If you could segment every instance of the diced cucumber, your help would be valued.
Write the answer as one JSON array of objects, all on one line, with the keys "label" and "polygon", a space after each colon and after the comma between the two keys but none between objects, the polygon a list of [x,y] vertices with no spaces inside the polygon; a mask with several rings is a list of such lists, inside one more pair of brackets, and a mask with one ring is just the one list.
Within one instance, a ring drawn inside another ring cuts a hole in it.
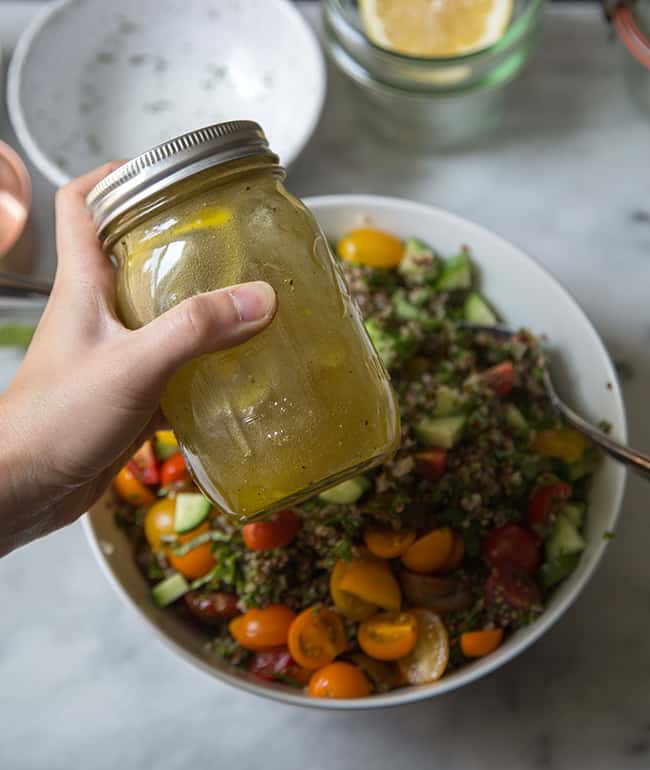
[{"label": "diced cucumber", "polygon": [[396,344],[394,338],[382,329],[377,320],[371,318],[364,323],[369,336],[378,354],[387,368],[390,368],[397,358]]},{"label": "diced cucumber", "polygon": [[515,431],[523,434],[529,432],[529,427],[527,422],[520,410],[511,403],[506,409],[505,416],[506,423]]},{"label": "diced cucumber", "polygon": [[459,254],[451,258],[446,261],[436,283],[436,288],[441,291],[451,291],[471,288],[472,278],[471,265],[469,254],[465,251],[461,251]]},{"label": "diced cucumber", "polygon": [[436,390],[436,397],[435,406],[433,412],[433,417],[442,417],[457,416],[461,410],[463,405],[463,398],[461,393],[457,390],[445,385],[440,385]]},{"label": "diced cucumber", "polygon": [[578,531],[582,526],[585,511],[587,506],[583,503],[572,502],[566,504],[559,513],[559,517],[563,517],[569,520]]},{"label": "diced cucumber", "polygon": [[554,561],[567,554],[579,553],[585,549],[585,542],[578,530],[570,520],[563,516],[558,516],[550,536],[545,545],[547,561]]},{"label": "diced cucumber", "polygon": [[193,530],[201,524],[208,516],[212,506],[209,500],[200,494],[194,493],[181,493],[176,496],[175,519],[175,532],[180,534],[188,532]]},{"label": "diced cucumber", "polygon": [[347,480],[317,495],[321,501],[330,504],[352,504],[358,501],[371,486],[370,481],[364,476],[358,476]]},{"label": "diced cucumber", "polygon": [[539,574],[539,578],[543,586],[548,589],[554,586],[565,578],[574,571],[577,566],[580,559],[580,552],[573,552],[562,555],[556,559],[547,561],[540,567]]},{"label": "diced cucumber", "polygon": [[492,326],[497,324],[497,317],[482,297],[476,292],[471,292],[466,299],[464,306],[464,317],[466,321],[478,324]]},{"label": "diced cucumber", "polygon": [[189,591],[190,587],[189,584],[181,574],[174,574],[154,586],[151,592],[153,600],[158,607],[165,607],[172,603]]},{"label": "diced cucumber", "polygon": [[426,244],[414,238],[411,238],[406,241],[404,255],[398,267],[398,271],[408,285],[420,285],[434,281],[438,273],[438,258],[430,247]]},{"label": "diced cucumber", "polygon": [[180,451],[178,443],[173,431],[169,430],[162,430],[155,433],[155,448],[156,454],[159,460],[163,460]]},{"label": "diced cucumber", "polygon": [[417,438],[424,444],[428,446],[434,446],[449,449],[453,448],[460,439],[462,435],[465,424],[466,418],[463,416],[458,416],[435,417],[426,417],[421,419],[415,430]]},{"label": "diced cucumber", "polygon": [[419,308],[408,300],[403,290],[397,290],[392,297],[392,301],[395,312],[398,318],[405,321],[415,320],[419,318],[422,312]]},{"label": "diced cucumber", "polygon": [[569,480],[574,482],[595,472],[597,469],[601,459],[601,454],[596,448],[590,448],[585,451],[581,459],[567,465]]}]

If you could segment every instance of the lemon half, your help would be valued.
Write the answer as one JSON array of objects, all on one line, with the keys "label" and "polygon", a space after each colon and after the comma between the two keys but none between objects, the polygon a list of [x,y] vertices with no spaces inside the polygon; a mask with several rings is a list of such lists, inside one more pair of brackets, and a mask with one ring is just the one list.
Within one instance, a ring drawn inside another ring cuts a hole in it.
[{"label": "lemon half", "polygon": [[512,19],[514,0],[360,0],[361,17],[368,37],[376,44],[398,53],[424,57],[447,57],[471,53],[491,45],[501,37]]}]

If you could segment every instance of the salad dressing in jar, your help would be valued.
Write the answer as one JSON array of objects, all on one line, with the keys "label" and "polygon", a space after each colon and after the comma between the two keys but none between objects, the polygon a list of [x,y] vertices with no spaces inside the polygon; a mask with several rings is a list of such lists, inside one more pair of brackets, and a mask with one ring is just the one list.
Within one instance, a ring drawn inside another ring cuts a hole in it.
[{"label": "salad dressing in jar", "polygon": [[203,356],[180,367],[165,390],[161,406],[178,439],[192,476],[205,495],[227,514],[244,522],[293,504],[387,459],[396,450],[400,435],[398,407],[387,374],[370,341],[344,279],[323,234],[309,210],[283,187],[284,173],[257,123],[241,121],[204,128],[167,142],[126,163],[100,182],[87,198],[105,251],[117,265],[117,312],[127,327],[137,329],[191,295],[251,280],[266,280],[278,293],[278,313],[270,327],[252,339],[232,349]]}]

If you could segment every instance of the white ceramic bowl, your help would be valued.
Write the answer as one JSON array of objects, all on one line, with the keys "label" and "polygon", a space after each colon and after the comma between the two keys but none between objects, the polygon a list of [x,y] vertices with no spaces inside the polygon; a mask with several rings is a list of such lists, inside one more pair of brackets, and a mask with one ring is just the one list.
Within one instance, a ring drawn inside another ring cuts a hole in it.
[{"label": "white ceramic bowl", "polygon": [[11,61],[8,78],[8,108],[13,127],[33,163],[57,186],[107,160],[131,157],[165,140],[201,126],[233,119],[254,119],[264,127],[273,148],[288,166],[300,152],[317,124],[324,99],[326,78],[323,57],[314,33],[290,0],[110,0],[61,0],[48,5],[22,35]]},{"label": "white ceramic bowl", "polygon": [[[595,421],[602,418],[612,422],[614,437],[626,441],[624,408],[614,369],[600,338],[579,306],[559,283],[525,253],[488,230],[442,210],[402,200],[362,195],[316,197],[306,201],[320,222],[326,234],[335,239],[359,222],[360,217],[370,217],[373,224],[403,237],[414,236],[430,242],[444,254],[453,254],[461,244],[468,244],[481,271],[483,291],[509,325],[526,326],[538,333],[546,333],[566,375],[562,390],[581,413]],[[211,675],[247,691],[289,703],[332,709],[354,709],[399,705],[439,695],[462,686],[498,668],[538,639],[571,605],[585,585],[603,555],[606,546],[605,533],[614,529],[624,489],[625,472],[622,467],[607,459],[593,479],[585,536],[588,545],[575,572],[553,594],[544,614],[531,625],[518,631],[492,655],[463,667],[435,683],[355,700],[315,700],[284,686],[254,682],[245,675],[220,664],[204,649],[202,634],[172,613],[153,607],[148,586],[135,566],[129,541],[114,525],[110,513],[110,492],[83,520],[89,540],[104,572],[121,595],[175,652]]]}]

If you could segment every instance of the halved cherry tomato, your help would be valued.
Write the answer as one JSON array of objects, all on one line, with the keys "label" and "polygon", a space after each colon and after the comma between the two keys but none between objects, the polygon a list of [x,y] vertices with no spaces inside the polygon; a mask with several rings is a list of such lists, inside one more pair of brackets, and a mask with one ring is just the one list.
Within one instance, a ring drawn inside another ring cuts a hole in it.
[{"label": "halved cherry tomato", "polygon": [[449,658],[449,643],[447,631],[443,622],[437,614],[427,609],[415,609],[410,611],[416,617],[418,625],[418,633],[416,645],[409,654],[398,661],[399,668],[406,683],[417,685],[435,681],[441,677],[446,669]]},{"label": "halved cherry tomato", "polygon": [[537,433],[532,443],[532,448],[537,454],[548,457],[553,457],[561,459],[568,463],[575,462],[581,459],[583,454],[590,444],[587,438],[580,433],[568,427],[563,427],[556,429],[544,430]]},{"label": "halved cherry tomato", "polygon": [[388,567],[386,562],[376,559],[367,559],[361,558],[352,560],[348,565],[340,581],[340,588],[344,591],[350,593],[366,602],[388,610],[399,610],[401,605],[401,592],[398,582]]},{"label": "halved cherry tomato", "polygon": [[368,696],[371,691],[370,683],[364,673],[356,666],[350,663],[342,662],[334,662],[314,672],[309,682],[308,693],[311,697],[326,698],[359,698]]},{"label": "halved cherry tomato", "polygon": [[[192,580],[201,577],[206,574],[214,567],[216,562],[211,550],[211,543],[207,542],[193,548],[182,556],[174,554],[174,546],[170,547],[167,553],[171,566],[187,578]],[[206,521],[188,533],[178,535],[176,546],[188,543],[199,535],[210,532],[210,522]]]},{"label": "halved cherry tomato", "polygon": [[430,609],[439,614],[467,609],[472,606],[474,600],[472,594],[462,581],[455,577],[426,575],[403,571],[400,575],[400,580],[408,605]]},{"label": "halved cherry tomato", "polygon": [[357,631],[357,637],[360,647],[368,656],[381,660],[395,660],[403,657],[411,651],[417,642],[418,624],[416,617],[410,612],[384,612],[376,615],[360,624]]},{"label": "halved cherry tomato", "polygon": [[461,649],[465,657],[470,658],[475,658],[482,657],[492,652],[499,647],[503,638],[503,631],[500,627],[493,629],[486,629],[462,633],[460,636],[460,643]]},{"label": "halved cherry tomato", "polygon": [[445,565],[451,556],[454,545],[454,536],[452,531],[448,526],[434,530],[416,540],[401,558],[407,569],[420,573],[428,573],[443,569]]},{"label": "halved cherry tomato", "polygon": [[401,262],[404,252],[404,247],[402,241],[390,234],[373,228],[362,228],[351,231],[338,242],[337,249],[339,256],[346,261],[377,268],[389,268],[397,266]]},{"label": "halved cherry tomato", "polygon": [[452,550],[449,558],[442,568],[442,571],[446,572],[450,572],[456,569],[462,561],[465,550],[463,536],[454,531],[453,536],[454,540]]},{"label": "halved cherry tomato", "polygon": [[294,511],[288,509],[277,512],[267,520],[248,524],[243,527],[243,538],[248,550],[259,551],[270,550],[288,545],[295,537],[300,527],[300,519]]},{"label": "halved cherry tomato", "polygon": [[147,485],[155,485],[159,483],[160,479],[158,464],[155,452],[151,441],[147,440],[131,458],[127,465],[129,469],[138,480]]},{"label": "halved cherry tomato", "polygon": [[505,361],[482,372],[480,377],[499,398],[505,398],[513,390],[515,379],[514,365],[509,361]]},{"label": "halved cherry tomato", "polygon": [[540,594],[538,586],[528,572],[517,565],[503,561],[493,567],[492,571],[485,584],[484,589],[485,597],[488,605],[502,603],[515,610],[529,611],[532,605],[540,601]]},{"label": "halved cherry tomato", "polygon": [[409,530],[395,530],[387,528],[373,528],[365,530],[364,535],[364,540],[369,551],[374,555],[380,558],[387,559],[397,558],[407,551],[415,540],[416,536],[414,532]]},{"label": "halved cherry tomato", "polygon": [[175,515],[176,503],[174,499],[168,498],[163,498],[154,503],[148,510],[145,516],[144,523],[144,533],[147,540],[152,549],[156,551],[164,550],[165,546],[161,541],[161,537],[167,535],[175,535]]},{"label": "halved cherry tomato", "polygon": [[527,521],[530,529],[541,539],[545,539],[549,534],[554,522],[554,517],[557,512],[572,495],[572,487],[564,481],[557,481],[537,488],[533,493],[529,501]]},{"label": "halved cherry tomato", "polygon": [[160,469],[160,482],[162,486],[166,487],[176,482],[189,480],[190,476],[183,457],[182,453],[176,453],[163,462]]},{"label": "halved cherry tomato", "polygon": [[256,651],[287,644],[290,627],[296,617],[294,612],[288,607],[284,605],[270,605],[261,609],[254,608],[231,620],[228,627],[231,634],[240,645],[246,649]]},{"label": "halved cherry tomato", "polygon": [[118,473],[113,480],[113,486],[118,495],[126,502],[136,506],[145,506],[152,505],[156,500],[155,494],[141,482],[135,476],[128,466],[124,466]]},{"label": "halved cherry tomato", "polygon": [[515,524],[506,524],[492,530],[484,539],[482,545],[483,557],[494,567],[502,561],[508,561],[521,567],[530,573],[535,572],[539,565],[539,552],[537,540],[529,531]]},{"label": "halved cherry tomato", "polygon": [[282,645],[264,650],[257,651],[254,656],[249,666],[249,671],[259,677],[266,680],[275,680],[282,676],[288,676],[289,672],[295,664],[286,645]]},{"label": "halved cherry tomato", "polygon": [[330,662],[346,649],[347,643],[343,624],[339,616],[324,605],[317,605],[301,612],[292,622],[288,634],[288,647],[293,658],[300,666],[312,670],[319,668]]},{"label": "halved cherry tomato", "polygon": [[377,606],[341,589],[340,584],[350,563],[340,559],[335,565],[330,576],[329,586],[330,594],[335,605],[339,612],[345,617],[351,620],[359,621],[367,618],[376,613]]},{"label": "halved cherry tomato", "polygon": [[421,477],[431,481],[437,481],[444,475],[447,466],[448,452],[446,449],[438,448],[433,448],[428,450],[417,453],[415,457],[416,465],[416,471]]},{"label": "halved cherry tomato", "polygon": [[236,595],[220,591],[197,590],[188,592],[183,598],[190,613],[204,624],[211,625],[218,625],[223,621],[235,617],[238,613],[238,599]]}]

